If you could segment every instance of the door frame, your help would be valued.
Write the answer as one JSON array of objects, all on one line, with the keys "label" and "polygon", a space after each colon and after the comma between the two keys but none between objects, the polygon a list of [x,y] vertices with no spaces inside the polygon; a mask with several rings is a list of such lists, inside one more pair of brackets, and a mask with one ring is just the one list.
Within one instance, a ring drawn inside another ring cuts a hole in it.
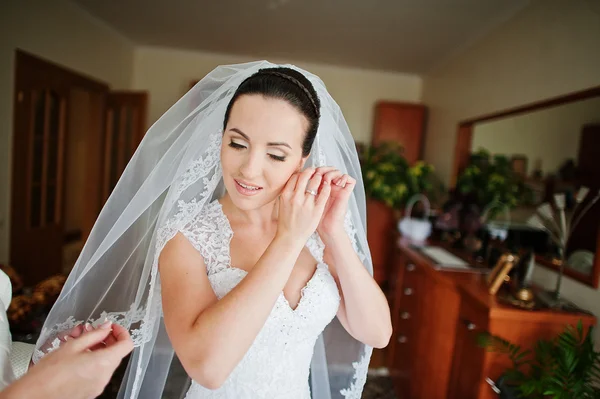
[{"label": "door frame", "polygon": [[[26,189],[21,186],[26,183],[29,171],[30,155],[25,161],[14,152],[26,151],[29,132],[23,134],[22,128],[29,125],[29,112],[19,105],[24,101],[27,105],[29,100],[24,100],[24,91],[30,90],[34,87],[53,87],[59,92],[68,92],[71,88],[76,87],[103,95],[109,93],[109,85],[21,50],[17,49],[15,53],[13,101],[13,109],[11,177],[10,210],[9,258],[12,265],[20,268],[18,256],[19,251],[25,250],[21,247],[28,244],[19,241],[24,237],[24,229],[15,222],[15,215],[27,211],[23,209],[27,202],[23,200],[21,193]],[[26,284],[37,283],[49,274],[53,274],[54,270],[45,270],[41,264],[38,271],[29,266],[25,265]],[[68,123],[65,123],[64,130],[65,149],[62,153],[63,159],[58,162],[64,162],[67,151]],[[62,184],[62,190],[58,195],[64,199],[66,184]],[[92,165],[101,174],[102,164]],[[96,215],[84,215],[84,220],[91,216],[95,219]],[[63,167],[63,182],[65,172]],[[35,251],[35,247],[28,250]],[[103,133],[103,128],[98,130]]]}]

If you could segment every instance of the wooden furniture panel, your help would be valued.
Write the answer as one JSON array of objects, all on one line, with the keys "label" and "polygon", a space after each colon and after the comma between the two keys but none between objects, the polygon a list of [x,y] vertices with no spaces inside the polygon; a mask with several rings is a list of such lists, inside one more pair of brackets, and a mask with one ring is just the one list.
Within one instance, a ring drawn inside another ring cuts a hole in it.
[{"label": "wooden furniture panel", "polygon": [[422,157],[422,152],[425,126],[427,111],[426,107],[420,104],[391,102],[380,102],[376,104],[375,110],[374,127],[372,140],[374,144],[384,141],[394,141],[400,143],[404,149],[404,156],[411,165]]},{"label": "wooden furniture panel", "polygon": [[[477,334],[488,332],[488,319],[484,308],[476,308],[473,303],[463,302],[460,307],[459,318],[457,324],[455,340],[455,351],[453,355],[452,370],[451,379],[452,383],[449,389],[449,398],[478,398],[481,390],[485,391],[486,387],[481,384],[481,380],[482,372],[481,367],[486,353],[477,344]],[[487,389],[491,390],[488,385]]]},{"label": "wooden furniture panel", "polygon": [[393,232],[395,231],[394,214],[392,209],[382,202],[370,198],[367,202],[367,238],[372,257],[374,277],[378,284],[382,286],[386,284],[389,280],[390,261],[394,250]]},{"label": "wooden furniture panel", "polygon": [[412,333],[407,330],[410,324],[401,322],[401,306],[406,306],[406,299],[402,293],[404,288],[404,283],[406,279],[410,279],[412,288],[416,282],[416,266],[408,262],[406,258],[401,254],[395,258],[392,275],[396,277],[390,284],[393,293],[398,293],[391,296],[392,309],[398,310],[392,313],[392,322],[394,326],[394,332],[388,347],[388,367],[397,392],[408,392],[410,379],[408,363],[403,360],[411,359],[408,340]]},{"label": "wooden furniture panel", "polygon": [[404,399],[422,398],[435,399],[496,399],[497,396],[486,382],[487,377],[495,381],[510,364],[507,358],[501,355],[488,353],[477,345],[477,335],[486,332],[500,336],[524,347],[531,347],[539,338],[548,338],[561,332],[567,324],[576,325],[580,319],[588,328],[596,323],[596,318],[585,313],[574,314],[545,310],[530,312],[504,305],[494,296],[488,294],[484,276],[480,273],[437,271],[428,259],[411,247],[409,242],[400,240],[393,264],[394,292],[391,296],[392,310],[393,335],[388,350],[388,365],[398,396]]},{"label": "wooden furniture panel", "polygon": [[393,304],[393,314],[394,332],[390,349],[391,354],[389,366],[399,397],[406,398],[445,398],[450,372],[453,347],[453,339],[447,339],[454,336],[456,315],[458,311],[459,296],[446,281],[431,278],[427,266],[408,257],[403,257],[400,263],[396,263],[396,267],[402,267],[401,280],[396,282],[396,295]]}]

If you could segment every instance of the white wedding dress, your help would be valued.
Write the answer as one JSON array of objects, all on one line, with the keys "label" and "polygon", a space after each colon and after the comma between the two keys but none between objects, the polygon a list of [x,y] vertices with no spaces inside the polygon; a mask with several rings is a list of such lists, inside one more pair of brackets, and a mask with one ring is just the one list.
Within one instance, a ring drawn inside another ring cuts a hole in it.
[{"label": "white wedding dress", "polygon": [[[306,244],[318,264],[315,272],[302,291],[301,298],[296,308],[292,309],[282,292],[279,296],[267,320],[246,354],[221,387],[215,390],[210,390],[193,381],[185,399],[209,398],[214,399],[252,399],[257,398],[280,399],[310,399],[309,378],[310,365],[316,340],[337,313],[340,301],[339,293],[335,282],[323,260],[323,245],[316,232]],[[222,298],[246,276],[247,272],[232,266],[230,256],[230,244],[233,232],[219,202],[215,201],[206,207],[194,221],[180,230],[203,256],[206,264],[209,281],[218,298]]]}]

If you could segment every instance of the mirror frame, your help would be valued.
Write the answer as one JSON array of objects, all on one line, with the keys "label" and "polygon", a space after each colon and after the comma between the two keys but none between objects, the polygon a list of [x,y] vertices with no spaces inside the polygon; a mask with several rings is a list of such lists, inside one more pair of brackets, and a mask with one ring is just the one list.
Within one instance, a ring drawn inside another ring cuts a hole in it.
[{"label": "mirror frame", "polygon": [[[575,92],[569,94],[540,101],[505,110],[500,111],[465,120],[458,123],[453,166],[450,186],[454,189],[458,177],[461,171],[467,167],[470,157],[473,134],[475,124],[522,114],[547,108],[595,97],[600,97],[600,85],[586,90]],[[598,229],[596,252],[594,260],[594,264],[591,275],[586,275],[580,272],[564,267],[564,274],[578,281],[595,288],[599,288],[600,278],[600,225]],[[555,271],[559,271],[559,266],[548,261],[536,255],[537,263]]]}]

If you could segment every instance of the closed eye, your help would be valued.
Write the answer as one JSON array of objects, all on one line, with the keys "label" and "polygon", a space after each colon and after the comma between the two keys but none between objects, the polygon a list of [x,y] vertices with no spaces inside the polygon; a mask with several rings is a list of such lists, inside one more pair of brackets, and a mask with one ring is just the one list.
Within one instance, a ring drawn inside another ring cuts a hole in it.
[{"label": "closed eye", "polygon": [[286,158],[283,156],[276,156],[278,155],[269,154],[269,158],[270,156],[273,160],[281,162],[284,162]]},{"label": "closed eye", "polygon": [[246,147],[232,141],[229,144],[230,147],[237,150],[245,149]]}]

